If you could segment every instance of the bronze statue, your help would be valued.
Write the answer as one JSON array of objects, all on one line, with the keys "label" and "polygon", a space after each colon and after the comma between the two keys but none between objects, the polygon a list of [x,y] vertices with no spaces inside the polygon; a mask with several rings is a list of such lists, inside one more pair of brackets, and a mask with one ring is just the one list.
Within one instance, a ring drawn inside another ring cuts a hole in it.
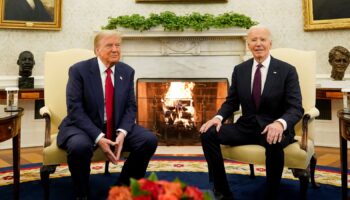
[{"label": "bronze statue", "polygon": [[29,76],[33,75],[32,74],[32,70],[35,64],[34,55],[29,51],[24,51],[19,54],[19,59],[18,57],[17,63],[19,66],[19,75],[22,77],[19,77],[18,82],[19,89],[20,88],[34,88],[34,78]]},{"label": "bronze statue", "polygon": [[334,46],[329,53],[329,62],[332,67],[331,76],[334,80],[342,80],[344,76],[344,74],[350,62],[350,52],[345,48],[341,46]]}]

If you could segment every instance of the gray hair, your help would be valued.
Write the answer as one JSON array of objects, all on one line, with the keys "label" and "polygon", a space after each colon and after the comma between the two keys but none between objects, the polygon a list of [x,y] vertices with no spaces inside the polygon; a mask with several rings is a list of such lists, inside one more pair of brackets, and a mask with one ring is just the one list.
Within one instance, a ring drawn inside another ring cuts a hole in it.
[{"label": "gray hair", "polygon": [[268,33],[268,38],[271,42],[272,40],[272,36],[270,31],[269,28],[263,25],[255,25],[251,27],[248,29],[247,35],[249,36],[253,30],[260,29],[266,30]]}]

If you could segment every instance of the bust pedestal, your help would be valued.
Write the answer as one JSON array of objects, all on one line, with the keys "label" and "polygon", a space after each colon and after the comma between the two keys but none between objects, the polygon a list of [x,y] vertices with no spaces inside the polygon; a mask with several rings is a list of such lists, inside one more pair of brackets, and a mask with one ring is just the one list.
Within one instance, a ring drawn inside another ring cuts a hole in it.
[{"label": "bust pedestal", "polygon": [[31,89],[34,88],[34,78],[32,77],[19,77],[18,82],[18,86],[20,89],[23,88],[27,88]]}]

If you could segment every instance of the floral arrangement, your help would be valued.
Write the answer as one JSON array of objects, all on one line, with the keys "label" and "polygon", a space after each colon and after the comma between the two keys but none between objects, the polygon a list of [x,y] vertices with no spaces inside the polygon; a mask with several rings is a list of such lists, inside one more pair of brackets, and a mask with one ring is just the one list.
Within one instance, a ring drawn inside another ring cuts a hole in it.
[{"label": "floral arrangement", "polygon": [[211,28],[220,28],[239,27],[247,29],[254,25],[259,24],[247,16],[242,14],[231,12],[227,12],[216,16],[212,14],[207,13],[203,14],[197,12],[193,12],[189,14],[185,15],[178,15],[173,12],[169,11],[165,11],[158,14],[152,13],[148,16],[143,16],[139,14],[125,15],[116,17],[109,17],[107,25],[101,28],[111,30],[121,28],[121,27],[135,30],[144,31],[149,30],[152,28],[159,26],[163,27],[165,31],[183,31],[186,29],[192,29],[198,31],[208,30]]},{"label": "floral arrangement", "polygon": [[208,192],[203,192],[196,187],[188,185],[184,183],[177,179],[171,182],[158,179],[155,173],[151,173],[151,175],[147,179],[143,178],[139,180],[131,179],[130,187],[124,186],[112,186],[109,192],[108,200],[213,200]]}]

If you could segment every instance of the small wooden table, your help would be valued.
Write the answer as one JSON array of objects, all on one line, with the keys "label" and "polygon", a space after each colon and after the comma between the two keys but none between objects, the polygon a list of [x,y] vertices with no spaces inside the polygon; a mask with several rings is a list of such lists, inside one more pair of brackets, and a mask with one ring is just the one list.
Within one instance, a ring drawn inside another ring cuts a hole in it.
[{"label": "small wooden table", "polygon": [[19,199],[20,179],[20,142],[21,122],[21,118],[23,114],[23,108],[19,108],[18,111],[9,112],[5,112],[5,105],[0,105],[0,142],[7,140],[12,138],[13,148],[13,166],[14,188],[14,198],[12,199]]},{"label": "small wooden table", "polygon": [[348,190],[347,181],[348,168],[347,165],[347,140],[349,140],[350,142],[350,110],[349,108],[345,108],[338,111],[337,115],[339,119],[339,126],[340,144],[341,164],[341,170],[342,196],[342,200],[345,200],[350,199],[350,197],[347,197],[347,188]]},{"label": "small wooden table", "polygon": [[[18,99],[33,100],[45,99],[44,98],[44,89],[42,88],[33,88],[31,89],[19,89],[18,94]],[[5,88],[0,88],[0,99],[5,99],[7,98],[7,94]]]}]

